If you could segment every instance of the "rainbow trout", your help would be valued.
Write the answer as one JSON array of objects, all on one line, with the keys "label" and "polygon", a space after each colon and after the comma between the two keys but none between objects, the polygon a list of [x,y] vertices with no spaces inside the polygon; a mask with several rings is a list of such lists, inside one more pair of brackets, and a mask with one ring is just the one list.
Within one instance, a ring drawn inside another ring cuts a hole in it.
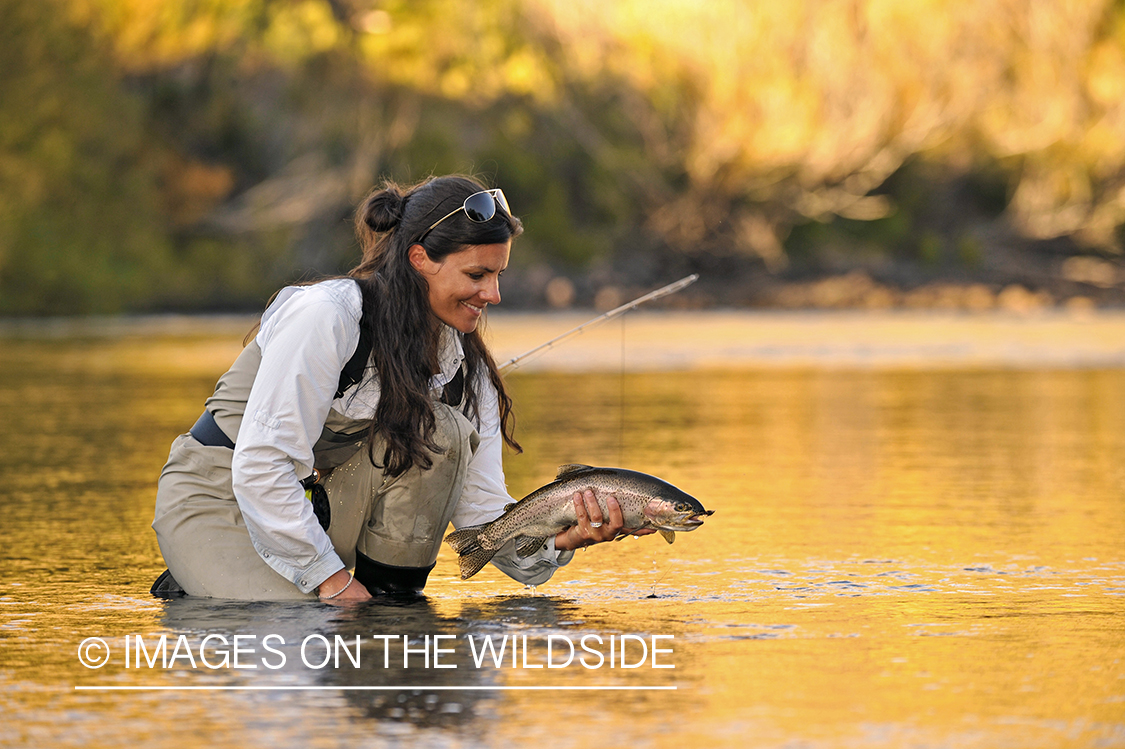
[{"label": "rainbow trout", "polygon": [[714,513],[705,509],[698,500],[659,478],[631,470],[581,465],[563,465],[555,480],[505,508],[504,514],[490,523],[462,528],[449,534],[445,540],[459,556],[461,579],[471,578],[510,540],[517,539],[517,555],[525,558],[540,549],[549,537],[578,524],[572,496],[587,489],[595,490],[604,517],[609,517],[604,497],[614,495],[622,511],[625,527],[631,529],[656,528],[670,544],[675,540],[675,531],[691,531],[703,523],[703,517]]}]

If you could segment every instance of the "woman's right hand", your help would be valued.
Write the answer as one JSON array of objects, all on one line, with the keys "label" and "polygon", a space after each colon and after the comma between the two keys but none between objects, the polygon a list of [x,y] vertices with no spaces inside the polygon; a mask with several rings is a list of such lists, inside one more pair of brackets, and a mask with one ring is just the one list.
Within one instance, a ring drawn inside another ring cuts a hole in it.
[{"label": "woman's right hand", "polygon": [[[363,584],[353,578],[347,569],[341,569],[321,583],[318,589],[319,599],[323,602],[333,604],[355,603],[370,600],[372,597]],[[342,590],[338,595],[333,595]]]},{"label": "woman's right hand", "polygon": [[653,528],[633,529],[625,528],[623,513],[615,496],[611,494],[606,496],[605,501],[608,514],[604,514],[593,490],[587,489],[583,492],[576,492],[573,496],[577,524],[557,534],[555,538],[555,549],[561,551],[572,550],[603,542],[611,541],[622,535],[646,535],[657,531]]}]

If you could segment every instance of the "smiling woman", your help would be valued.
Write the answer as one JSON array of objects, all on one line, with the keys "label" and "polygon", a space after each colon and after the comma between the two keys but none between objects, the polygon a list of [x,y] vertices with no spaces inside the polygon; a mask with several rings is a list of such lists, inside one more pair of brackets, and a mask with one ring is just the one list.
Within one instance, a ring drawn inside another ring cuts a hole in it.
[{"label": "smiling woman", "polygon": [[[513,499],[506,492],[502,463],[502,444],[520,449],[512,434],[512,401],[477,327],[486,307],[500,302],[499,279],[508,262],[512,240],[523,231],[502,193],[463,176],[434,178],[405,189],[389,183],[366,197],[355,220],[364,258],[346,277],[282,289],[265,311],[256,334],[220,381],[195,426],[175,441],[159,482],[153,526],[169,569],[152,589],[155,594],[251,599],[316,598],[337,602],[367,600],[374,592],[417,592],[423,588],[449,522],[458,528],[494,520]],[[588,509],[579,522],[527,557],[517,556],[513,544],[498,553],[492,563],[519,582],[540,585],[579,547],[614,538],[622,528],[621,512],[612,497],[606,518],[592,491],[573,499]]]},{"label": "smiling woman", "polygon": [[427,281],[429,302],[434,315],[445,324],[463,333],[473,333],[487,305],[500,303],[499,278],[508,263],[511,241],[505,243],[471,246],[441,262],[432,261],[421,244],[414,244],[410,251],[410,263]]}]

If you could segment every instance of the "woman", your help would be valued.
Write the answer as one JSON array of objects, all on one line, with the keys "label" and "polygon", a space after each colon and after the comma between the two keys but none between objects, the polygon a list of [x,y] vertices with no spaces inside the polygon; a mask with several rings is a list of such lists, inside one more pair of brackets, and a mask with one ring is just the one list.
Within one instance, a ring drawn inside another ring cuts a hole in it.
[{"label": "woman", "polygon": [[[458,527],[494,520],[509,501],[502,470],[502,442],[519,449],[512,432],[511,400],[477,328],[487,304],[500,303],[498,280],[507,265],[512,240],[523,231],[500,190],[488,190],[470,177],[433,178],[405,190],[389,183],[363,201],[355,221],[364,259],[347,277],[283,289],[266,309],[256,335],[221,380],[192,431],[176,439],[160,479],[153,526],[169,571],[153,586],[153,593],[267,600],[315,598],[335,602],[367,600],[373,591],[421,591],[449,522]],[[574,498],[580,524],[552,538],[540,552],[522,560],[508,547],[492,561],[509,576],[528,585],[544,583],[580,546],[610,540],[624,530],[619,506],[610,497],[605,518],[592,492]]]}]

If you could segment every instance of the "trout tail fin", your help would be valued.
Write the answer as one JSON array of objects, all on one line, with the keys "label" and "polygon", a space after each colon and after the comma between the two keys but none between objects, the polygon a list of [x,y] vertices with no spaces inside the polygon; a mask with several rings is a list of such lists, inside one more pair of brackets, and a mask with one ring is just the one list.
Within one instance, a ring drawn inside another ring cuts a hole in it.
[{"label": "trout tail fin", "polygon": [[458,560],[462,580],[467,580],[481,570],[492,558],[497,551],[486,549],[480,544],[479,535],[486,529],[488,524],[481,525],[464,527],[449,534],[444,540],[459,556]]}]

